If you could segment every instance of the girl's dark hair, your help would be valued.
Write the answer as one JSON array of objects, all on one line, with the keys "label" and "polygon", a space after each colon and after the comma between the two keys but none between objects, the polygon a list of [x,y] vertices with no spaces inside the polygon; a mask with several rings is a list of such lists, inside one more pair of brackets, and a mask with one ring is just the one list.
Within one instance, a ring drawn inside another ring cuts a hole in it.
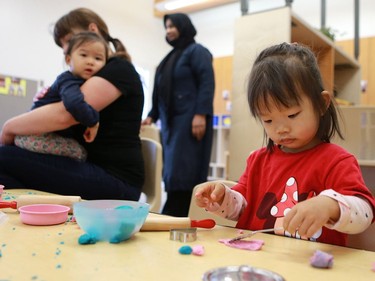
[{"label": "girl's dark hair", "polygon": [[83,44],[87,43],[98,42],[102,43],[105,49],[105,61],[107,61],[108,57],[108,45],[106,41],[96,33],[87,31],[88,32],[81,32],[74,35],[69,42],[68,48],[66,54],[70,56],[72,52],[78,48]]},{"label": "girl's dark hair", "polygon": [[[336,132],[342,140],[343,138],[338,120],[338,111],[335,105],[335,101],[332,99],[327,109],[326,104],[321,92],[324,91],[322,79],[316,57],[312,51],[307,47],[296,43],[282,43],[265,49],[257,57],[251,70],[248,85],[248,102],[251,113],[254,117],[259,119],[261,108],[269,108],[271,102],[275,102],[276,105],[282,107],[289,107],[300,104],[301,98],[300,93],[305,94],[310,100],[316,113],[319,118],[319,125],[317,137],[324,142],[329,142]],[[268,138],[267,143],[267,149],[273,151],[274,144],[272,140]]]},{"label": "girl's dark hair", "polygon": [[74,10],[73,10],[68,13],[60,18],[54,25],[54,30],[53,34],[55,43],[60,47],[62,47],[61,43],[61,39],[72,32],[73,28],[74,29],[88,30],[91,23],[96,24],[101,35],[107,43],[111,42],[114,47],[116,56],[120,56],[124,58],[129,61],[131,61],[131,58],[122,42],[118,39],[111,37],[107,26],[101,17],[94,12],[89,9],[85,8],[79,8]]}]

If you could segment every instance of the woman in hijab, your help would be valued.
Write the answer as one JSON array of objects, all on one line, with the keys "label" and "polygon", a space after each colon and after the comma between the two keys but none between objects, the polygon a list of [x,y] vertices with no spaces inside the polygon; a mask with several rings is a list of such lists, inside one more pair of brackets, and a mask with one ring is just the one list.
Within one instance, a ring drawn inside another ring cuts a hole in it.
[{"label": "woman in hijab", "polygon": [[153,101],[152,108],[147,117],[141,124],[148,125],[160,119],[161,123],[161,136],[163,148],[163,180],[168,197],[162,212],[164,214],[183,217],[188,215],[189,206],[194,186],[207,180],[212,142],[213,130],[212,122],[214,90],[215,84],[211,53],[203,46],[195,41],[196,30],[189,18],[186,14],[177,13],[164,16],[164,24],[166,31],[166,40],[173,48],[161,62],[156,70],[153,94]]}]

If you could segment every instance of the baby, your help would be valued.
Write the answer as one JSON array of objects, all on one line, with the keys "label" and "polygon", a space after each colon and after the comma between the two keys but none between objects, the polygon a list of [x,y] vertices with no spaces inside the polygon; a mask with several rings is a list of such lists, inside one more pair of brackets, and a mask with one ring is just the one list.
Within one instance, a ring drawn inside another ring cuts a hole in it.
[{"label": "baby", "polygon": [[[91,142],[95,139],[99,125],[99,113],[84,101],[84,97],[80,88],[84,81],[91,77],[101,69],[106,63],[108,56],[108,47],[105,41],[98,34],[91,32],[83,32],[74,35],[70,41],[65,57],[65,61],[70,66],[70,71],[66,71],[58,76],[56,80],[48,90],[36,95],[32,109],[51,103],[63,101],[65,107],[79,123],[87,127],[83,135],[85,142]],[[15,136],[15,145],[31,151],[70,157],[83,162],[87,158],[87,153],[85,149],[77,140],[73,138],[77,132],[71,128],[62,131],[38,135],[20,136]]]}]

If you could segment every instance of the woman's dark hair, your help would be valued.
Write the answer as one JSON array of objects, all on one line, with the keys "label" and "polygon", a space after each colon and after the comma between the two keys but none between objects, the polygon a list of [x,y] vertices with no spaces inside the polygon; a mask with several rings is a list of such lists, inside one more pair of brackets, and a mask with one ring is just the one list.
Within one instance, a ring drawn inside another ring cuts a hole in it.
[{"label": "woman's dark hair", "polygon": [[103,44],[105,51],[105,61],[107,61],[108,57],[108,45],[106,41],[100,36],[96,33],[87,31],[88,32],[81,32],[74,35],[69,42],[68,48],[66,53],[67,55],[71,55],[71,53],[82,45],[82,44],[95,42],[99,42]]},{"label": "woman's dark hair", "polygon": [[83,8],[80,8],[73,10],[63,16],[55,23],[54,30],[53,34],[55,43],[60,47],[62,47],[61,43],[61,39],[72,32],[73,29],[89,30],[89,24],[95,23],[101,35],[107,43],[111,42],[115,49],[115,53],[114,55],[123,57],[129,61],[131,61],[131,58],[122,42],[118,39],[111,37],[107,26],[101,17],[94,12],[89,9]]},{"label": "woman's dark hair", "polygon": [[[251,113],[254,117],[259,119],[261,108],[269,108],[271,101],[280,107],[289,107],[300,104],[301,100],[301,93],[306,95],[312,103],[314,110],[319,118],[319,125],[317,137],[324,142],[329,142],[336,132],[342,140],[343,138],[338,120],[338,111],[335,105],[335,101],[332,99],[327,109],[322,93],[324,90],[322,79],[316,57],[312,51],[307,47],[296,43],[282,43],[265,49],[257,57],[251,70],[248,85],[248,102]],[[267,143],[267,149],[273,151],[274,144],[272,140],[268,138]]]}]

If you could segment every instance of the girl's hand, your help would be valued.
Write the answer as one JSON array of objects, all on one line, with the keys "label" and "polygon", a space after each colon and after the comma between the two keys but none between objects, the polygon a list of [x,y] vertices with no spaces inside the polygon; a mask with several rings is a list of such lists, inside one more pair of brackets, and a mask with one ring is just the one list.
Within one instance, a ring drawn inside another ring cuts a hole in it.
[{"label": "girl's hand", "polygon": [[204,208],[206,208],[215,203],[217,203],[221,205],[224,199],[225,193],[225,187],[223,184],[216,182],[210,182],[203,184],[197,188],[195,195],[195,202],[197,206]]},{"label": "girl's hand", "polygon": [[318,196],[308,199],[297,204],[288,212],[284,218],[283,226],[285,230],[292,234],[298,231],[300,236],[311,237],[323,226],[329,222],[337,222],[340,216],[340,212],[339,203],[335,200],[329,197],[321,195],[323,196]]}]

